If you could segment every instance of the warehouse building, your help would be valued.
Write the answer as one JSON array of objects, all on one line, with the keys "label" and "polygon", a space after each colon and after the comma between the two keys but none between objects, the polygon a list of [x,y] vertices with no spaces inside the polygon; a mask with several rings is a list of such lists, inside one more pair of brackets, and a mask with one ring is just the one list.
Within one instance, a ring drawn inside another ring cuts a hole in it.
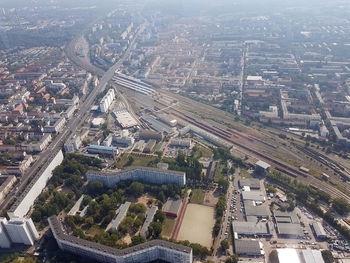
[{"label": "warehouse building", "polygon": [[117,217],[113,220],[112,219],[111,225],[108,231],[117,231],[120,223],[124,219],[127,214],[127,212],[131,204],[130,202],[126,202],[120,206],[118,210],[118,213]]},{"label": "warehouse building", "polygon": [[245,257],[262,257],[264,254],[263,247],[262,243],[256,240],[234,240],[234,244],[235,252],[238,256]]},{"label": "warehouse building", "polygon": [[323,257],[322,256],[321,251],[317,250],[305,249],[307,250],[302,250],[301,253],[303,259],[305,263],[324,263]]},{"label": "warehouse building", "polygon": [[242,188],[246,186],[248,186],[250,189],[255,190],[260,190],[260,181],[258,179],[252,178],[244,178],[239,180],[239,184],[240,188]]},{"label": "warehouse building", "polygon": [[126,180],[139,181],[147,183],[158,184],[176,184],[182,187],[186,185],[186,177],[185,172],[176,171],[170,170],[164,170],[155,168],[147,167],[134,167],[118,171],[98,171],[90,170],[86,173],[86,177],[88,182],[95,181],[99,181],[103,183],[105,187],[110,187],[119,182]]},{"label": "warehouse building", "polygon": [[315,237],[318,239],[327,239],[328,237],[328,236],[323,227],[321,222],[315,222],[311,224],[311,226],[314,232]]},{"label": "warehouse building", "polygon": [[244,201],[244,207],[245,211],[244,211],[247,221],[251,222],[255,222],[258,220],[256,219],[268,218],[269,215],[268,212],[267,208],[265,204],[258,205],[257,206],[255,201],[246,200],[248,201]]},{"label": "warehouse building", "polygon": [[279,235],[288,238],[296,238],[303,237],[304,235],[303,230],[300,224],[300,221],[295,211],[289,212],[288,211],[284,212],[283,211],[275,210],[274,213],[274,217],[277,227],[277,231]]},{"label": "warehouse building", "polygon": [[113,263],[126,263],[124,262],[133,263],[159,261],[163,261],[171,263],[192,263],[192,249],[188,247],[173,243],[161,240],[154,240],[121,250],[110,247],[93,242],[78,238],[74,236],[67,235],[64,231],[60,221],[58,220],[56,216],[53,216],[48,219],[50,227],[54,237],[55,238],[60,249],[95,261]]},{"label": "warehouse building", "polygon": [[124,129],[130,128],[138,125],[137,121],[134,119],[128,111],[124,109],[124,110],[115,111],[114,113],[113,113],[119,125]]},{"label": "warehouse building", "polygon": [[258,202],[262,203],[265,202],[265,198],[264,194],[260,191],[243,191],[242,194],[242,198],[244,201],[247,200]]},{"label": "warehouse building", "polygon": [[269,225],[269,224],[265,222],[255,223],[251,222],[233,221],[232,224],[232,229],[234,233],[235,231],[238,235],[251,236],[267,237],[272,236],[273,232],[273,227]]}]

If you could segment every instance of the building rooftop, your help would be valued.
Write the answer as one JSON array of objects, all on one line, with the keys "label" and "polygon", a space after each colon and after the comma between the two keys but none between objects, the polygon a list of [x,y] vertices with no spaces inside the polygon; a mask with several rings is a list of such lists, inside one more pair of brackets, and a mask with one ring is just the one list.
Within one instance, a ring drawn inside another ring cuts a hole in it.
[{"label": "building rooftop", "polygon": [[258,166],[264,169],[267,169],[271,167],[269,164],[263,161],[260,160],[256,162],[256,166]]},{"label": "building rooftop", "polygon": [[307,250],[302,250],[301,253],[305,263],[324,263],[324,261],[322,256],[321,251],[317,250],[305,249]]},{"label": "building rooftop", "polygon": [[296,250],[292,248],[285,248],[281,249],[277,249],[279,262],[282,263],[300,263],[300,260]]},{"label": "building rooftop", "polygon": [[245,186],[249,186],[252,189],[260,189],[260,181],[258,179],[252,178],[244,178],[239,180],[239,184],[241,188]]},{"label": "building rooftop", "polygon": [[87,147],[89,148],[88,149],[102,150],[109,151],[116,151],[114,152],[118,153],[118,148],[116,147],[112,147],[100,145],[91,145]]},{"label": "building rooftop", "polygon": [[153,220],[156,213],[158,209],[158,207],[157,206],[153,206],[147,210],[146,214],[145,218],[146,217],[145,221],[141,229],[140,234],[142,236],[146,237],[147,235],[148,228],[150,224]]},{"label": "building rooftop", "polygon": [[279,222],[282,223],[288,223],[299,224],[300,222],[300,221],[295,211],[296,210],[294,210],[290,212],[286,211],[284,212],[279,210],[275,210],[274,212],[274,216],[277,223]]},{"label": "building rooftop", "polygon": [[164,204],[163,211],[167,213],[178,214],[179,210],[180,209],[182,204],[182,200],[180,199],[177,200],[173,199],[168,199],[166,203]]},{"label": "building rooftop", "polygon": [[261,255],[261,250],[259,241],[253,240],[235,240],[234,243],[235,250],[236,254],[259,255]]},{"label": "building rooftop", "polygon": [[57,216],[52,216],[48,219],[49,221],[51,230],[54,234],[57,239],[68,242],[88,248],[91,250],[99,251],[100,252],[107,253],[114,256],[123,256],[157,246],[166,248],[189,254],[192,253],[192,248],[170,242],[161,240],[154,240],[150,241],[131,247],[126,248],[121,250],[93,242],[89,241],[65,234],[61,224],[57,218]]},{"label": "building rooftop", "polygon": [[312,226],[317,237],[323,236],[327,236],[327,234],[324,229],[321,223],[319,222],[316,222],[312,223]]},{"label": "building rooftop", "polygon": [[150,171],[164,173],[178,175],[184,176],[185,174],[185,172],[178,171],[172,170],[167,170],[156,168],[150,167],[137,166],[133,167],[116,171],[108,170],[99,171],[91,170],[88,171],[87,174],[91,174],[103,176],[113,176],[124,173],[137,170]]},{"label": "building rooftop", "polygon": [[303,230],[300,225],[300,224],[282,223],[277,223],[277,226],[278,232],[280,235],[293,236],[302,236],[304,235]]},{"label": "building rooftop", "polygon": [[270,234],[270,231],[268,226],[267,223],[259,223],[249,222],[233,221],[232,224],[233,231],[239,233],[237,234],[254,235],[266,235]]},{"label": "building rooftop", "polygon": [[263,202],[265,201],[265,197],[261,191],[244,191],[243,190],[242,195],[243,200],[249,200]]}]

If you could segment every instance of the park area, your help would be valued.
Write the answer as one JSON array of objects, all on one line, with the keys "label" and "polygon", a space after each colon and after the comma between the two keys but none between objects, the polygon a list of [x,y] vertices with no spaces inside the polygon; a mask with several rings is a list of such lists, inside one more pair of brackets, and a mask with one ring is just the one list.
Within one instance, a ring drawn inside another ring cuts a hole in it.
[{"label": "park area", "polygon": [[212,207],[196,204],[191,203],[187,205],[185,214],[178,237],[178,240],[187,240],[193,243],[198,243],[210,249],[212,242],[212,230],[215,223],[214,212],[214,208]]}]

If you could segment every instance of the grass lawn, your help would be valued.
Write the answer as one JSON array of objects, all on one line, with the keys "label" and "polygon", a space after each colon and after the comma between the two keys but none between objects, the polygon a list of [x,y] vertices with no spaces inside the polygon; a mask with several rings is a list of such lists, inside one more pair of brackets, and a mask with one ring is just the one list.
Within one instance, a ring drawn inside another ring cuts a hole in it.
[{"label": "grass lawn", "polygon": [[203,190],[199,189],[194,189],[193,188],[191,197],[190,202],[193,203],[202,204],[204,199],[204,194]]},{"label": "grass lawn", "polygon": [[224,177],[222,174],[222,170],[224,167],[224,165],[220,163],[219,163],[216,171],[215,180],[213,181],[218,182],[220,178]]},{"label": "grass lawn", "polygon": [[87,236],[89,236],[93,237],[97,234],[101,232],[104,232],[103,228],[102,230],[98,225],[94,225],[92,226],[88,229],[89,230],[84,231]]},{"label": "grass lawn", "polygon": [[240,172],[241,177],[249,178],[253,178],[251,174],[246,170],[245,169],[241,169]]},{"label": "grass lawn", "polygon": [[204,147],[197,144],[197,146],[198,150],[194,153],[194,157],[196,158],[205,157],[203,158],[208,158],[212,156],[213,155],[212,151]]},{"label": "grass lawn", "polygon": [[172,233],[175,223],[175,218],[169,217],[167,216],[164,224],[163,227],[161,235],[166,237],[170,237]]},{"label": "grass lawn", "polygon": [[[155,160],[158,157],[141,156],[133,155],[129,155],[131,156],[132,156],[134,160],[132,164],[128,167],[141,166],[147,166],[150,162]],[[125,154],[121,157],[120,161],[117,162],[117,167],[119,168],[123,168],[126,164],[128,161],[128,155],[126,154]]]}]

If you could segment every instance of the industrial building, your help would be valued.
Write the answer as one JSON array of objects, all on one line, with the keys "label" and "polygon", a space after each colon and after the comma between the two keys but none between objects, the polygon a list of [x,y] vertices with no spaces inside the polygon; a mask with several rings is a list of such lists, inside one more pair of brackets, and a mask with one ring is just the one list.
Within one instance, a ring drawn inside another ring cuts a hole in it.
[{"label": "industrial building", "polygon": [[244,178],[239,180],[239,184],[240,188],[244,188],[242,187],[247,186],[251,189],[254,190],[260,190],[260,181],[258,179],[252,178]]},{"label": "industrial building", "polygon": [[182,147],[187,148],[191,147],[192,142],[191,139],[173,139],[171,140],[169,145],[173,147]]},{"label": "industrial building", "polygon": [[147,237],[148,235],[148,228],[150,224],[153,220],[156,213],[158,209],[158,207],[153,205],[152,207],[147,210],[146,215],[145,221],[140,231],[140,236]]},{"label": "industrial building", "polygon": [[298,238],[304,236],[303,229],[300,224],[300,221],[298,217],[295,212],[296,211],[288,212],[284,212],[277,210],[275,211],[274,212],[274,217],[277,227],[277,231],[279,235],[288,238]]},{"label": "industrial building", "polygon": [[251,236],[267,237],[272,236],[273,232],[273,226],[266,222],[260,222],[258,223],[237,221],[233,221],[232,224],[232,229],[234,233],[235,231],[238,235]]},{"label": "industrial building", "polygon": [[126,202],[120,206],[118,210],[118,214],[116,218],[111,222],[111,228],[110,226],[109,231],[117,231],[120,223],[124,219],[131,204],[130,202]]},{"label": "industrial building", "polygon": [[90,170],[86,173],[86,177],[89,182],[94,181],[99,181],[103,183],[105,187],[110,187],[117,183],[121,181],[127,180],[138,181],[155,184],[176,184],[182,187],[186,185],[186,177],[185,172],[166,170],[148,167],[134,167],[118,171],[96,171]]},{"label": "industrial building", "polygon": [[307,250],[302,250],[301,253],[303,259],[305,263],[324,263],[323,257],[322,256],[321,251],[317,250],[305,249]]},{"label": "industrial building", "polygon": [[113,113],[119,125],[124,129],[130,128],[138,125],[137,121],[134,119],[128,111],[124,109],[124,110],[115,111],[114,113]]},{"label": "industrial building", "polygon": [[318,239],[327,239],[328,237],[328,236],[323,227],[321,222],[315,222],[311,224],[311,226],[314,232],[315,237]]},{"label": "industrial building", "polygon": [[262,257],[264,254],[263,247],[262,243],[256,240],[243,240],[238,239],[234,240],[234,245],[235,253],[240,256],[245,257]]},{"label": "industrial building", "polygon": [[113,147],[98,145],[92,145],[88,146],[88,152],[94,154],[109,155],[113,156],[114,155],[118,155],[119,152],[117,147]]},{"label": "industrial building", "polygon": [[245,202],[245,200],[249,200],[257,202],[261,202],[261,203],[265,202],[265,198],[264,194],[260,191],[242,191],[242,198]]},{"label": "industrial building", "polygon": [[258,205],[257,206],[255,201],[247,200],[246,200],[242,203],[244,203],[244,207],[245,211],[244,211],[247,221],[252,222],[257,222],[257,219],[268,218],[269,214],[268,213],[267,208],[265,204]]},{"label": "industrial building", "polygon": [[115,98],[115,92],[113,88],[109,89],[105,96],[101,99],[99,107],[99,109],[102,113],[106,113],[108,110],[110,106]]},{"label": "industrial building", "polygon": [[124,147],[128,147],[133,145],[135,141],[135,139],[130,135],[128,130],[123,130],[122,129],[121,134],[117,135],[113,135],[112,138],[112,143],[119,146]]},{"label": "industrial building", "polygon": [[164,123],[148,115],[144,115],[143,114],[142,119],[149,124],[152,129],[158,132],[163,134],[167,134],[169,135],[174,134],[174,129]]},{"label": "industrial building", "polygon": [[266,176],[269,172],[271,166],[267,163],[263,161],[259,160],[260,161],[256,162],[255,167],[255,171],[254,171],[256,174]]},{"label": "industrial building", "polygon": [[56,216],[53,216],[48,219],[50,227],[54,237],[55,238],[60,249],[95,261],[112,263],[133,263],[157,261],[157,260],[164,261],[171,263],[192,263],[192,249],[188,247],[173,243],[161,240],[154,240],[121,250],[110,247],[93,242],[78,238],[74,236],[67,235],[64,231],[60,221],[58,220]]},{"label": "industrial building", "polygon": [[139,132],[139,139],[142,140],[149,141],[147,140],[153,139],[157,141],[161,141],[163,137],[161,133],[156,132],[152,131],[144,130]]},{"label": "industrial building", "polygon": [[181,199],[177,199],[179,200],[169,198],[165,204],[164,203],[163,211],[166,215],[176,217],[178,216],[181,210],[183,204]]}]

